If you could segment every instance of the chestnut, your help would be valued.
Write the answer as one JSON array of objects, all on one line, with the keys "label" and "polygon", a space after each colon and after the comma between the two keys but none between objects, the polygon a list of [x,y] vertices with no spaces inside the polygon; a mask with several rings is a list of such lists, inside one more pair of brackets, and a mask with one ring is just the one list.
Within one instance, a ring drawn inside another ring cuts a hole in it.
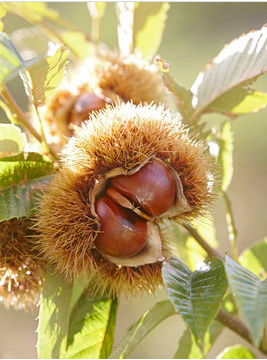
[{"label": "chestnut", "polygon": [[114,189],[135,203],[136,206],[141,208],[142,211],[153,217],[161,215],[170,209],[175,204],[176,188],[176,184],[171,171],[167,165],[157,159],[153,159],[149,163],[145,165],[137,172],[131,175],[120,175],[112,178],[111,185]]},{"label": "chestnut", "polygon": [[133,212],[133,211],[123,208],[117,204],[109,197],[105,196],[98,199],[95,205],[95,210],[101,222],[101,229],[95,241],[96,248],[101,252],[108,255],[121,258],[130,257],[140,252],[145,246],[147,242],[147,222]]},{"label": "chestnut", "polygon": [[69,122],[79,126],[81,123],[89,118],[89,114],[93,111],[96,111],[101,109],[105,107],[107,103],[110,103],[105,99],[100,97],[94,93],[90,93],[84,92],[86,93],[83,93],[77,98],[72,107],[69,114],[69,119],[68,117]]}]

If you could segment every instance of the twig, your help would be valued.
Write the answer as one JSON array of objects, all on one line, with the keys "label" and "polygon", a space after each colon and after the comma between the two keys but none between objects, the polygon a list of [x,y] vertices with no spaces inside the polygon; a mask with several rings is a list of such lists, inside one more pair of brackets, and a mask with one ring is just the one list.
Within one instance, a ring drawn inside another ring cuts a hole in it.
[{"label": "twig", "polygon": [[224,260],[224,256],[222,255],[210,246],[202,237],[197,231],[197,230],[192,227],[189,223],[185,224],[183,226],[189,233],[189,234],[193,236],[201,246],[208,254],[208,255],[212,257],[216,257]]},{"label": "twig", "polygon": [[[248,329],[244,323],[239,319],[235,317],[234,317],[225,310],[221,309],[220,309],[215,319],[227,327],[232,330],[248,342],[253,346],[255,347],[253,343],[252,342],[250,334]],[[267,350],[261,345],[259,349],[264,355],[267,355]]]}]

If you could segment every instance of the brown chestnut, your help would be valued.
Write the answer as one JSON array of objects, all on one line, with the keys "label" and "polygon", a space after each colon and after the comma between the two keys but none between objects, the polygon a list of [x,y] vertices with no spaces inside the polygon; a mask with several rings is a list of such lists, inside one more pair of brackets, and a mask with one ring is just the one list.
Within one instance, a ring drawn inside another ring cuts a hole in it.
[{"label": "brown chestnut", "polygon": [[158,216],[166,212],[174,205],[176,192],[176,184],[171,171],[163,162],[156,159],[153,159],[152,161],[145,165],[138,171],[131,175],[122,175],[112,178],[111,182],[111,186],[121,194],[131,200],[145,212],[153,217]]},{"label": "brown chestnut", "polygon": [[69,115],[69,122],[79,126],[81,123],[89,118],[89,114],[93,111],[96,111],[101,109],[105,107],[108,102],[105,99],[98,96],[94,93],[87,93],[87,92],[81,94],[74,103],[74,104],[71,109]]},{"label": "brown chestnut", "polygon": [[106,196],[97,200],[95,206],[95,210],[101,222],[101,229],[95,241],[96,248],[102,253],[116,257],[123,258],[133,256],[141,251],[145,246],[147,242],[147,225],[145,221],[131,210],[125,209],[118,205],[110,198]]}]

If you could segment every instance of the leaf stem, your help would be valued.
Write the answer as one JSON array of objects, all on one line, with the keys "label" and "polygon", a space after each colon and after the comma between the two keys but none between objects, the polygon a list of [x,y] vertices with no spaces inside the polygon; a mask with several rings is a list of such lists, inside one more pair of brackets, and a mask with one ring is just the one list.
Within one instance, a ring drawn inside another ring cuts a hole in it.
[{"label": "leaf stem", "polygon": [[210,246],[198,232],[195,228],[194,228],[188,223],[182,225],[187,230],[189,234],[195,238],[195,239],[207,253],[210,257],[216,257],[221,259],[224,260],[224,256],[222,255]]},{"label": "leaf stem", "polygon": [[91,33],[91,37],[92,41],[97,42],[98,42],[99,38],[99,30],[100,24],[99,17],[92,17],[92,22]]},{"label": "leaf stem", "polygon": [[238,261],[238,251],[236,237],[237,239],[237,230],[235,224],[231,203],[231,202],[226,192],[222,191],[224,201],[226,209],[226,218],[228,229],[229,239],[231,246],[231,251],[232,257],[237,263]]}]

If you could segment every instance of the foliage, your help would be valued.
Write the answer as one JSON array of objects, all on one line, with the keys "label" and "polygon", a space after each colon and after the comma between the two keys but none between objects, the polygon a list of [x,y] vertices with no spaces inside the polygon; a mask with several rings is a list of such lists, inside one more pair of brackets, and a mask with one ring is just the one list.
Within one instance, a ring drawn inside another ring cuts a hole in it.
[{"label": "foliage", "polygon": [[[187,326],[178,343],[174,358],[205,358],[225,326],[232,328],[227,318],[239,325],[234,329],[261,353],[267,354],[266,324],[267,312],[267,238],[245,250],[239,257],[236,244],[237,232],[230,198],[227,193],[233,176],[233,155],[234,139],[231,122],[241,115],[257,112],[267,106],[267,94],[251,87],[257,78],[267,72],[267,26],[240,36],[224,47],[205,69],[199,73],[190,90],[183,86],[171,75],[171,67],[162,58],[153,58],[159,50],[170,5],[166,3],[123,3],[115,4],[118,18],[118,41],[120,50],[125,56],[135,51],[146,57],[158,67],[166,86],[172,94],[177,111],[181,113],[184,122],[207,142],[217,164],[220,180],[215,190],[225,202],[231,254],[225,258],[210,257],[209,248],[215,249],[217,245],[215,226],[211,216],[208,222],[191,223],[197,231],[197,235],[188,232],[173,220],[160,223],[163,236],[171,242],[177,257],[166,259],[162,267],[163,281],[169,300],[157,302],[153,308],[147,311],[133,324],[117,346],[113,349],[113,342],[118,301],[107,296],[90,296],[90,279],[81,278],[68,282],[51,267],[47,271],[40,305],[37,348],[39,358],[126,358],[131,352],[153,329],[170,316],[181,316]],[[11,13],[22,18],[31,24],[31,28],[19,29],[10,37],[2,32],[0,36],[0,106],[4,109],[10,124],[0,124],[0,223],[14,218],[31,217],[37,209],[38,200],[58,168],[57,158],[46,138],[39,108],[47,103],[63,78],[68,62],[87,58],[88,54],[92,53],[101,39],[100,22],[107,15],[105,3],[89,3],[88,8],[92,21],[91,37],[67,21],[57,12],[44,3],[15,2],[0,4],[0,32],[4,29],[5,16]],[[33,105],[40,123],[41,135],[32,127],[26,113],[21,110],[9,92],[7,84],[19,74],[23,82],[29,103]],[[254,354],[242,344],[224,349],[217,358],[256,358]],[[211,116],[209,122],[211,130],[206,130],[203,115],[217,112],[225,117],[220,125],[213,125]],[[45,145],[45,150],[32,151],[35,139]],[[27,58],[30,49],[33,55]],[[208,245],[203,247],[203,238]]]}]

